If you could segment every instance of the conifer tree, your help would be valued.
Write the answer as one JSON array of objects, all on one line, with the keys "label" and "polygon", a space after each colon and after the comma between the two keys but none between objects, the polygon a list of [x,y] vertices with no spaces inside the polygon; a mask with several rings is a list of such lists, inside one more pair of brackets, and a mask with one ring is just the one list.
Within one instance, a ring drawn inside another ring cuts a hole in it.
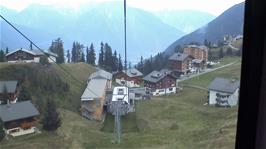
[{"label": "conifer tree", "polygon": [[56,60],[56,63],[60,63],[58,64],[64,63],[64,54],[63,41],[59,38],[58,38],[53,41],[52,42],[51,47],[50,45],[49,51],[50,51],[57,54],[58,56]]},{"label": "conifer tree", "polygon": [[88,50],[88,54],[87,58],[88,58],[87,62],[92,65],[95,65],[96,56],[94,48],[93,43],[91,43],[90,48],[89,52]]},{"label": "conifer tree", "polygon": [[219,57],[220,59],[224,57],[224,55],[223,48],[220,48],[219,53]]},{"label": "conifer tree", "polygon": [[70,59],[71,55],[70,57],[70,52],[71,51],[67,50],[67,63],[70,63],[71,59],[70,61],[71,57]]},{"label": "conifer tree", "polygon": [[121,56],[119,53],[118,64],[118,71],[121,72],[123,70],[123,66]]},{"label": "conifer tree", "polygon": [[102,42],[101,43],[101,47],[99,55],[98,64],[101,68],[102,67],[104,66],[104,46]]},{"label": "conifer tree", "polygon": [[9,50],[7,46],[6,49],[5,53],[6,52],[5,54],[8,54],[9,52]]},{"label": "conifer tree", "polygon": [[55,105],[54,101],[49,98],[48,98],[44,111],[44,115],[42,119],[43,129],[49,131],[53,131],[57,129],[57,128],[61,126],[61,120],[59,116],[59,112],[57,110],[56,103]]},{"label": "conifer tree", "polygon": [[1,142],[4,138],[5,137],[4,124],[1,118],[0,119],[0,140]]},{"label": "conifer tree", "polygon": [[0,50],[0,62],[5,62],[5,54],[3,50]]},{"label": "conifer tree", "polygon": [[25,86],[22,86],[20,92],[19,93],[18,100],[21,101],[25,101],[30,100],[31,101],[32,100],[31,96],[29,92]]}]

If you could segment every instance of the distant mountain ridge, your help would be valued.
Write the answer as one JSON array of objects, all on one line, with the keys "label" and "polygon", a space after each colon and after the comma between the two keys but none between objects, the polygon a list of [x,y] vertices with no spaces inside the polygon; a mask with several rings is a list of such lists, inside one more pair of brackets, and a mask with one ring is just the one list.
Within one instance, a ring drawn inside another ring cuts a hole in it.
[{"label": "distant mountain ridge", "polygon": [[[113,50],[116,50],[123,55],[124,44],[123,37],[124,32],[123,23],[123,3],[117,2],[106,2],[90,7],[84,5],[81,12],[74,12],[58,10],[52,7],[34,4],[25,9],[20,12],[10,11],[7,9],[3,11],[3,15],[8,17],[9,20],[23,28],[25,27],[26,32],[35,32],[39,36],[34,36],[32,37],[34,41],[41,41],[48,44],[43,44],[41,48],[48,48],[50,45],[52,40],[58,37],[63,38],[65,50],[72,48],[72,41],[78,41],[84,44],[88,45],[93,42],[97,50],[99,50],[100,42],[106,42],[110,44]],[[157,17],[153,14],[137,8],[127,7],[127,38],[128,36],[127,45],[129,59],[133,62],[138,61],[141,55],[147,57],[156,52],[162,51],[165,48],[176,39],[184,35],[184,33],[169,25],[164,23]],[[11,49],[20,48],[24,44],[16,44],[16,41],[21,40],[12,34],[9,34],[6,30],[1,35],[1,48],[5,48],[7,46]],[[28,47],[29,43],[26,42],[24,47]],[[44,39],[41,34],[46,34]],[[38,31],[44,31],[41,33]],[[19,42],[23,43],[24,41]]]},{"label": "distant mountain ridge", "polygon": [[193,32],[178,39],[168,47],[165,51],[166,54],[172,54],[177,45],[181,45],[188,44],[192,42],[196,42],[203,43],[203,42],[206,38],[207,40],[213,42],[211,43],[215,43],[219,40],[222,40],[225,35],[230,35],[235,36],[241,34],[243,34],[244,14],[244,9],[245,3],[243,2],[239,4],[237,4],[228,9],[223,13],[205,26],[202,27]]},{"label": "distant mountain ridge", "polygon": [[165,10],[167,11],[162,11],[154,12],[156,16],[158,16],[163,22],[172,26],[186,33],[189,33],[205,25],[211,21],[216,17],[210,13],[193,10]]}]

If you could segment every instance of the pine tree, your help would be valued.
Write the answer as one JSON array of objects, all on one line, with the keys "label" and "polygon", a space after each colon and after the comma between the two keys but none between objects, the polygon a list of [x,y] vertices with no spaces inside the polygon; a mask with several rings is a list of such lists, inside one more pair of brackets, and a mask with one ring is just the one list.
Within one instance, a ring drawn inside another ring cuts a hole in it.
[{"label": "pine tree", "polygon": [[143,73],[144,68],[143,57],[141,55],[140,66],[138,69]]},{"label": "pine tree", "polygon": [[105,42],[104,48],[105,52],[104,53],[104,67],[107,71],[111,71],[112,69],[112,60],[113,56],[111,55],[113,55],[111,47],[106,43]]},{"label": "pine tree", "polygon": [[7,46],[6,49],[6,53],[4,54],[8,54],[9,52],[9,50]]},{"label": "pine tree", "polygon": [[49,98],[48,99],[45,107],[44,114],[44,115],[42,119],[43,129],[49,131],[53,131],[57,129],[57,128],[61,126],[61,120],[59,116],[59,112],[57,110],[56,103],[55,105],[54,101]]},{"label": "pine tree", "polygon": [[98,64],[101,68],[102,67],[104,66],[104,46],[102,42],[101,43],[101,47],[99,55]]},{"label": "pine tree", "polygon": [[77,55],[76,52],[77,52],[76,48],[77,50],[76,43],[74,40],[72,47],[72,54],[71,61],[73,62],[77,62]]},{"label": "pine tree", "polygon": [[118,71],[118,59],[116,49],[113,54],[112,61],[112,71]]},{"label": "pine tree", "polygon": [[86,61],[89,65],[89,58],[90,60],[89,55],[89,50],[87,45],[86,50]]},{"label": "pine tree", "polygon": [[71,59],[70,61],[71,57],[70,59],[71,55],[70,57],[70,52],[71,51],[67,50],[67,63],[70,63]]},{"label": "pine tree", "polygon": [[96,56],[94,48],[93,43],[91,43],[90,48],[90,50],[88,52],[88,57],[87,55],[88,59],[87,62],[92,65],[95,65]]},{"label": "pine tree", "polygon": [[1,118],[0,119],[0,140],[1,142],[4,138],[5,137],[4,124]]},{"label": "pine tree", "polygon": [[121,56],[119,53],[118,64],[118,71],[121,72],[123,70],[123,66]]},{"label": "pine tree", "polygon": [[220,48],[219,53],[219,57],[220,59],[224,57],[224,55],[223,48]]},{"label": "pine tree", "polygon": [[58,64],[64,63],[64,54],[63,41],[59,38],[55,39],[57,40],[52,41],[52,43],[49,49],[49,51],[50,51],[57,54],[58,56],[56,60],[56,63],[60,63]]},{"label": "pine tree", "polygon": [[0,50],[0,62],[5,62],[5,54],[3,50]]},{"label": "pine tree", "polygon": [[2,102],[3,100],[2,104],[7,104],[7,103],[9,99],[9,97],[6,85],[3,86],[2,97],[3,98]]},{"label": "pine tree", "polygon": [[23,86],[22,87],[19,93],[18,98],[19,101],[25,101],[30,100],[31,101],[32,100],[31,96],[29,92],[26,88],[27,87]]},{"label": "pine tree", "polygon": [[81,61],[80,59],[81,62],[85,62],[85,55],[83,51],[82,50],[81,57]]}]

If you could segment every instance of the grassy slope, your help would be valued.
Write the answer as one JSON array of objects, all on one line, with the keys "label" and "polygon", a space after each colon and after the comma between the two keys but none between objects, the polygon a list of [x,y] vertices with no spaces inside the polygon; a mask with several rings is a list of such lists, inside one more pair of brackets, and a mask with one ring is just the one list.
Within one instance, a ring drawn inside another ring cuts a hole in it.
[{"label": "grassy slope", "polygon": [[[15,138],[14,140],[1,142],[0,148],[54,148],[58,147],[75,148],[154,148],[201,149],[201,148],[208,149],[229,149],[234,147],[234,142],[236,122],[237,112],[237,107],[231,108],[219,108],[204,106],[203,105],[207,100],[207,92],[190,88],[184,88],[183,92],[182,92],[176,96],[168,96],[155,98],[149,101],[139,102],[136,105],[136,121],[139,131],[133,132],[124,132],[122,138],[122,143],[119,145],[111,143],[112,137],[112,132],[102,132],[103,124],[87,120],[77,113],[62,108],[61,113],[63,124],[56,133],[49,133],[45,132],[41,134]],[[230,67],[201,76],[199,80],[189,80],[185,83],[196,83],[197,85],[206,86],[211,81],[214,76],[239,76],[240,65],[239,63]],[[133,119],[132,121],[122,124],[123,128],[127,128],[127,125],[132,125],[130,122],[134,123]],[[80,73],[78,68],[73,74]],[[72,91],[78,90],[77,87],[73,87]],[[66,77],[65,80],[72,80]],[[82,79],[80,75],[78,79]],[[83,79],[87,79],[85,75]],[[74,81],[70,83],[73,85]]]}]

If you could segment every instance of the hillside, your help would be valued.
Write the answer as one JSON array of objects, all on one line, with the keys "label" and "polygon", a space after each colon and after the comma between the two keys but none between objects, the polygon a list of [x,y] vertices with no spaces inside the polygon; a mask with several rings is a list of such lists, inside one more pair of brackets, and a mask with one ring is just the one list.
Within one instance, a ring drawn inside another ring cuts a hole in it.
[{"label": "hillside", "polygon": [[164,10],[166,11],[162,11],[154,12],[156,16],[158,16],[163,22],[172,26],[182,31],[187,34],[203,26],[212,21],[215,17],[215,16],[209,13],[205,12],[198,11],[194,10]]},{"label": "hillside", "polygon": [[47,98],[53,98],[57,103],[62,108],[77,112],[80,106],[80,97],[84,90],[86,86],[86,82],[89,74],[96,70],[93,67],[85,63],[68,64],[64,64],[60,65],[63,69],[67,71],[67,73],[61,69],[58,65],[54,65],[46,67],[35,64],[16,64],[0,63],[0,80],[18,80],[21,85],[25,86],[30,92],[32,96],[34,104],[35,103],[41,108]]},{"label": "hillside", "polygon": [[[42,30],[48,34],[48,38],[42,38],[40,33],[36,32],[35,34],[40,34],[39,38],[35,36],[30,37],[37,41],[41,38],[44,44],[41,46],[47,49],[50,45],[52,40],[59,37],[63,38],[65,50],[72,48],[73,41],[78,41],[88,46],[92,41],[98,51],[100,48],[100,42],[108,42],[114,50],[116,50],[122,53],[124,48],[123,38],[124,33],[123,22],[123,2],[106,2],[93,5],[87,5],[83,6],[82,10],[78,12],[63,10],[47,6],[39,5],[35,4],[31,5],[20,12],[12,11],[12,15],[7,13],[11,11],[4,11],[3,15],[8,17],[8,19],[12,22],[32,29],[32,31],[24,31],[27,32],[35,32],[35,29]],[[147,57],[154,52],[161,51],[178,38],[184,35],[184,33],[169,25],[163,22],[152,13],[139,9],[127,6],[127,30],[129,58],[132,61],[140,58],[140,55]],[[20,45],[12,44],[12,41],[16,41],[17,37],[10,34],[5,34],[5,38],[1,39],[1,48],[5,48],[7,46],[11,49],[20,48]],[[28,47],[28,43],[25,43],[25,47]],[[14,40],[9,41],[12,37]]]},{"label": "hillside", "polygon": [[[71,111],[62,107],[60,110],[63,122],[61,127],[55,132],[48,133],[44,131],[40,134],[29,135],[15,138],[1,142],[0,147],[2,149],[13,148],[11,149],[26,148],[32,149],[37,148],[122,148],[170,148],[193,149],[197,148],[210,149],[227,149],[234,148],[235,137],[236,133],[237,111],[238,107],[228,108],[220,108],[204,106],[207,100],[207,91],[185,87],[184,90],[176,95],[158,97],[154,97],[150,100],[136,103],[136,113],[124,118],[128,120],[122,122],[122,144],[112,144],[113,135],[110,126],[105,126],[113,123],[104,124],[88,120],[80,116],[77,111]],[[233,76],[239,78],[240,69],[241,63],[239,62],[229,67],[228,67],[194,78],[183,83],[196,85],[204,87],[209,84],[214,76],[227,77]],[[81,80],[86,80],[86,72],[90,73],[91,69],[87,64],[80,63],[78,64],[66,64],[62,66]],[[68,80],[70,85],[70,93],[79,88],[71,78],[59,72],[61,80]],[[129,128],[129,126],[135,126],[128,131],[123,128]],[[72,103],[65,99],[65,102],[72,106]],[[57,68],[52,68],[52,70],[57,70]],[[101,129],[109,129],[103,131]],[[4,67],[10,67],[9,65]],[[75,101],[74,99],[69,99]]]},{"label": "hillside", "polygon": [[191,42],[196,42],[203,43],[203,42],[206,38],[207,40],[212,42],[213,43],[217,43],[218,40],[222,40],[225,35],[230,35],[235,36],[243,33],[244,15],[244,9],[245,3],[243,2],[241,3],[233,6],[227,10],[215,19],[206,25],[189,34],[182,37],[182,38],[178,39],[168,47],[165,51],[166,54],[170,54],[174,52],[175,47],[178,45],[188,44]]}]

